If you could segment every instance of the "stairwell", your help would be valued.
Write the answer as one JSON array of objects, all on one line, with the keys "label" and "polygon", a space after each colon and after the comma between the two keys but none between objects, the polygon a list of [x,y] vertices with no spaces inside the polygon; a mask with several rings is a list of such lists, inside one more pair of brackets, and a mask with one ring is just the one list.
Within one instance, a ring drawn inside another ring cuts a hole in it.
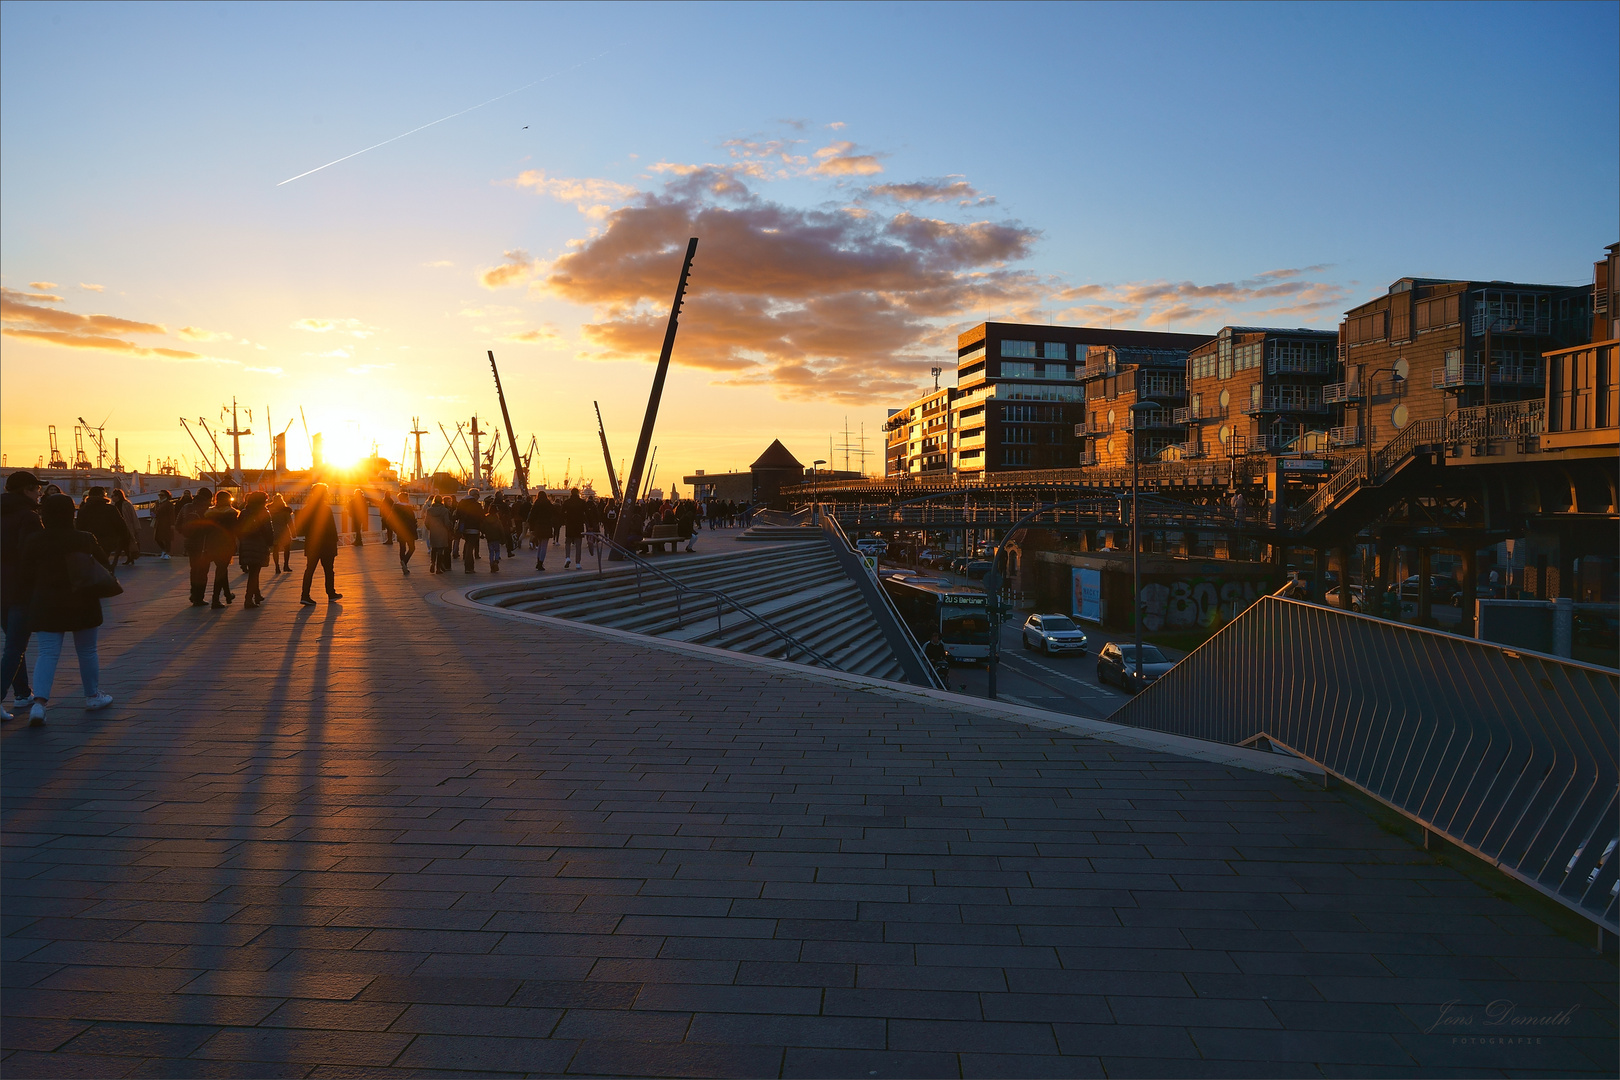
[{"label": "stairwell", "polygon": [[[855,582],[847,575],[819,527],[759,524],[738,537],[737,550],[718,553],[654,556],[651,564],[689,588],[716,589],[811,647],[841,671],[905,682],[905,670]],[[711,597],[686,595],[654,574],[631,565],[604,563],[602,570],[558,571],[470,590],[469,598],[489,605],[762,656],[805,662],[807,658],[780,636]]]}]

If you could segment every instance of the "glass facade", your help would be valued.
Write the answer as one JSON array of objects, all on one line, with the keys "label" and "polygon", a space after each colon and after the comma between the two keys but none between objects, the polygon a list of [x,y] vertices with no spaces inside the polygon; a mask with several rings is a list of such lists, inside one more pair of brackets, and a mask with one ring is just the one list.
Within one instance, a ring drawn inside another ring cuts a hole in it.
[{"label": "glass facade", "polygon": [[1001,356],[1005,357],[1033,359],[1037,357],[1036,343],[1032,341],[1018,341],[1006,340],[1001,342]]},{"label": "glass facade", "polygon": [[1083,386],[1071,383],[1067,385],[1043,385],[1012,383],[1002,383],[997,386],[995,396],[1001,400],[1080,402],[1085,399]]},{"label": "glass facade", "polygon": [[1000,375],[1005,378],[1035,378],[1037,365],[1033,363],[1011,362],[1004,361],[1000,366]]}]

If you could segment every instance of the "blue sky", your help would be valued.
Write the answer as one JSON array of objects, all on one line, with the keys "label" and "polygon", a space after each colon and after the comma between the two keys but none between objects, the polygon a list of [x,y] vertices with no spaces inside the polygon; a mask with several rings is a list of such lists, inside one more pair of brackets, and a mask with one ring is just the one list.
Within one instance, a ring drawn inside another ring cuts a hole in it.
[{"label": "blue sky", "polygon": [[[534,430],[553,480],[568,460],[595,460],[593,397],[603,400],[612,439],[628,450],[646,391],[648,339],[673,284],[669,237],[702,221],[706,236],[659,435],[666,469],[742,467],[776,435],[808,461],[845,418],[871,432],[949,350],[953,333],[987,315],[1210,331],[1231,320],[1325,326],[1405,273],[1578,283],[1617,234],[1618,4],[1122,5],[52,5],[0,4],[0,270],[12,304],[0,353],[0,440],[13,465],[43,452],[43,425],[109,413],[136,461],[191,451],[174,416],[211,415],[232,393],[269,408],[278,428],[302,403],[313,425],[396,456],[411,415],[446,421],[495,408],[482,350],[497,349],[519,430]],[[540,78],[545,82],[279,188],[287,177]]]}]

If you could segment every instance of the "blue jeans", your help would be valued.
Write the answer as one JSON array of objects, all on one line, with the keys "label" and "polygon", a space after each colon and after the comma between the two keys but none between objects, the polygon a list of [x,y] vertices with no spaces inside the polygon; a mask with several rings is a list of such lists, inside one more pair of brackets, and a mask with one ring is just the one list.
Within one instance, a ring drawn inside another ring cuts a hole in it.
[{"label": "blue jeans", "polygon": [[[65,636],[64,632],[35,632],[39,642],[39,656],[35,671],[35,697],[48,700],[51,696],[53,683]],[[72,631],[80,669],[81,680],[86,697],[94,697],[99,691],[99,658],[97,646],[98,627]]]},{"label": "blue jeans", "polygon": [[17,698],[27,698],[31,692],[25,657],[25,651],[30,635],[28,628],[28,607],[17,603],[4,611],[4,651],[0,663],[0,699],[9,688]]}]

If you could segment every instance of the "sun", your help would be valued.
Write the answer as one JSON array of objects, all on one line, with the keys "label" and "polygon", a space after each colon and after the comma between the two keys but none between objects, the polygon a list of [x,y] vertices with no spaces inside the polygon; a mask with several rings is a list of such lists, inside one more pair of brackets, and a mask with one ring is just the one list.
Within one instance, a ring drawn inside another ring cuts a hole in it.
[{"label": "sun", "polygon": [[347,469],[357,465],[370,449],[363,443],[359,435],[357,425],[349,424],[342,424],[323,434],[323,464],[334,469]]}]

